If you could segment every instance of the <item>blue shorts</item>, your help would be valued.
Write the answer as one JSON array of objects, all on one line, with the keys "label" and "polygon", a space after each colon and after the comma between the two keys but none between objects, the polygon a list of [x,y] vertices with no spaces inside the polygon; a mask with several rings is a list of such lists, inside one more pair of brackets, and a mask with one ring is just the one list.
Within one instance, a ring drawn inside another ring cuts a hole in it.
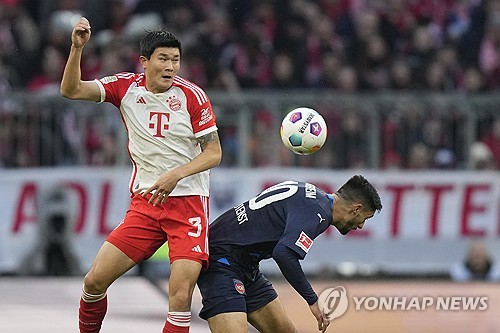
[{"label": "blue shorts", "polygon": [[208,270],[202,271],[198,280],[198,284],[202,297],[203,306],[199,314],[200,318],[207,320],[209,318],[222,313],[237,312],[251,313],[271,302],[278,297],[278,296],[271,283],[264,277],[260,271],[252,272],[253,279],[245,278],[245,274],[240,266],[235,263],[224,263],[210,260]]}]

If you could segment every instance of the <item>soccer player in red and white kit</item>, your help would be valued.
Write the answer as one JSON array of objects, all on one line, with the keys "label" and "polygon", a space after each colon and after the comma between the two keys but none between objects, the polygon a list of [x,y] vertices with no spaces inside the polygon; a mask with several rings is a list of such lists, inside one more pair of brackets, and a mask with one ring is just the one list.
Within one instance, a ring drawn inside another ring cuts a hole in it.
[{"label": "soccer player in red and white kit", "polygon": [[89,271],[85,276],[79,311],[79,332],[99,332],[107,309],[107,288],[118,278],[138,263],[150,257],[168,238],[171,268],[169,283],[169,309],[163,332],[189,332],[192,293],[202,267],[208,264],[208,217],[209,169],[219,164],[221,159],[221,149],[215,119],[209,99],[201,88],[177,75],[180,68],[181,44],[173,34],[164,30],[147,32],[140,43],[140,62],[145,72],[140,74],[122,73],[92,81],[82,81],[80,65],[83,49],[91,35],[90,22],[85,18],[81,18],[72,31],[72,45],[61,83],[61,93],[65,98],[112,103],[119,109],[128,134],[128,148],[133,167],[130,188],[132,199],[124,220],[108,237],[97,254]]}]

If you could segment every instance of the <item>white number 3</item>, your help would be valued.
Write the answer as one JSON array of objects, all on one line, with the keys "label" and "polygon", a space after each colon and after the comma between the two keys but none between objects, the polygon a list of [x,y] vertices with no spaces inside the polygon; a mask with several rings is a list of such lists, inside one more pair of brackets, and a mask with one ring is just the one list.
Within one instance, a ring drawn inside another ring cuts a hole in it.
[{"label": "white number 3", "polygon": [[199,217],[192,217],[194,218],[189,218],[188,220],[193,226],[197,228],[196,232],[188,232],[188,236],[194,237],[198,237],[201,235],[202,227],[201,222],[201,218]]}]

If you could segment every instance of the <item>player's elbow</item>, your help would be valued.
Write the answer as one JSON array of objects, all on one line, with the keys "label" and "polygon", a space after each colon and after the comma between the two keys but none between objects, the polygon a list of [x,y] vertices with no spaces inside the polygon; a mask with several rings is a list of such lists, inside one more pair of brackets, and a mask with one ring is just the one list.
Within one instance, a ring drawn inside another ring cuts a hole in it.
[{"label": "player's elbow", "polygon": [[214,155],[214,167],[219,165],[221,163],[222,159],[222,148],[221,150],[219,146],[219,149],[216,155],[215,157]]},{"label": "player's elbow", "polygon": [[60,88],[60,92],[61,96],[70,99],[76,99],[76,94],[74,90],[75,89],[70,89],[66,87],[63,85],[61,85]]},{"label": "player's elbow", "polygon": [[272,257],[275,262],[280,266],[281,264],[286,263],[287,259],[286,251],[283,247],[282,245],[277,245],[274,249],[272,253]]},{"label": "player's elbow", "polygon": [[221,163],[222,157],[222,150],[220,146],[221,145],[212,145],[210,148],[210,167],[212,168],[217,166]]}]

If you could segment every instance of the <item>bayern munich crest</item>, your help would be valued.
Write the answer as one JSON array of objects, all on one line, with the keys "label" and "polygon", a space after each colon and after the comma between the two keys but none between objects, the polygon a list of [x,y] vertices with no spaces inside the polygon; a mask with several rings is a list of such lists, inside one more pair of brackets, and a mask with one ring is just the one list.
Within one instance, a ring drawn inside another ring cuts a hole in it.
[{"label": "bayern munich crest", "polygon": [[177,111],[181,109],[181,104],[180,100],[175,97],[177,96],[170,96],[167,101],[170,109],[173,111]]}]

